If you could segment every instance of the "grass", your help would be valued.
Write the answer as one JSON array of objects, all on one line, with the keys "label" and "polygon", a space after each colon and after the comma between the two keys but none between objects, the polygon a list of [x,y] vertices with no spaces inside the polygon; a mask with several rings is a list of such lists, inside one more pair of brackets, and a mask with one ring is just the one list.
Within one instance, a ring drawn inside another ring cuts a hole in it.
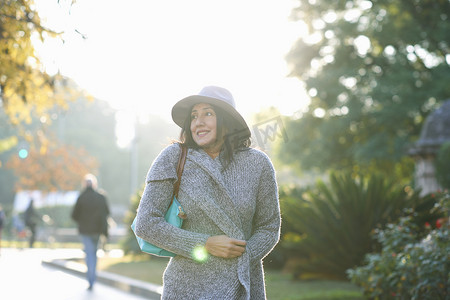
[{"label": "grass", "polygon": [[149,258],[141,255],[139,256],[134,256],[128,255],[120,258],[103,257],[98,260],[98,269],[101,270],[125,276],[143,281],[150,282],[155,284],[162,285],[162,275],[169,259],[154,257]]},{"label": "grass", "polygon": [[[270,300],[364,300],[362,293],[359,288],[349,282],[322,280],[312,280],[304,281],[292,280],[290,274],[285,274],[279,271],[266,270],[266,280],[267,298]],[[168,261],[166,258],[150,257],[140,255],[138,256],[126,256],[119,258],[104,257],[99,260],[99,269],[102,270],[161,285],[162,283],[162,274]]]},{"label": "grass", "polygon": [[[33,248],[49,248],[53,249],[60,248],[80,248],[81,250],[82,246],[81,243],[56,243],[58,242],[53,243],[49,243],[38,241],[36,241],[33,246]],[[19,249],[24,248],[29,248],[29,242],[24,240],[19,241],[13,240],[14,241],[8,240],[2,240],[1,243],[1,247],[4,248],[15,248]]]},{"label": "grass", "polygon": [[280,300],[360,300],[364,299],[359,288],[349,282],[324,280],[305,280],[301,281],[292,279],[291,275],[282,273],[278,271],[268,270],[270,271],[266,271],[266,282],[267,298],[271,300],[279,299]]}]

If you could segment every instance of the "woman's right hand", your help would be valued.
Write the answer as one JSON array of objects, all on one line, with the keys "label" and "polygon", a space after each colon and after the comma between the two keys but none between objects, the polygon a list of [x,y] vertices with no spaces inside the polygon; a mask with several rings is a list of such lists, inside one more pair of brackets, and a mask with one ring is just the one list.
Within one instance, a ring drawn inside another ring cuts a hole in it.
[{"label": "woman's right hand", "polygon": [[225,235],[221,235],[217,236],[212,236],[207,239],[205,246],[206,250],[212,255],[219,257],[226,258],[235,258],[240,256],[244,253],[246,244],[246,240],[240,240],[231,238]]}]

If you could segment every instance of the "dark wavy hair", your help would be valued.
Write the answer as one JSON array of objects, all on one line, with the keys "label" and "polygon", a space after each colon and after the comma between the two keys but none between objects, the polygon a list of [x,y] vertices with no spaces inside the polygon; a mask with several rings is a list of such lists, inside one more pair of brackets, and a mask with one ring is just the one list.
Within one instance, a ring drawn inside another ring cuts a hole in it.
[{"label": "dark wavy hair", "polygon": [[[251,144],[250,136],[232,132],[233,125],[236,121],[229,114],[219,107],[211,105],[216,115],[217,129],[217,136],[224,136],[224,142],[221,149],[224,153],[223,158],[226,166],[233,160],[233,156],[236,151],[240,151],[248,149]],[[191,116],[192,106],[186,117],[179,137],[181,144],[189,148],[198,149],[200,148],[194,140],[190,129],[191,123]]]}]

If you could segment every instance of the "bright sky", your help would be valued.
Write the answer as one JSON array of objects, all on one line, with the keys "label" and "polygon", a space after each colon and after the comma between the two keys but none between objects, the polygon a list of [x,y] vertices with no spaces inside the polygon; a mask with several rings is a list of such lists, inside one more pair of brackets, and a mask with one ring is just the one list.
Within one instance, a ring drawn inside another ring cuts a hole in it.
[{"label": "bright sky", "polygon": [[[71,8],[70,1],[43,0],[35,0],[37,10],[47,26],[64,32],[65,44],[57,39],[38,50],[49,74],[59,70],[97,98],[108,101],[113,107],[132,113],[157,114],[170,121],[170,109],[180,98],[197,93],[205,85],[218,85],[229,89],[234,96],[238,109],[246,118],[264,108],[272,106],[278,107],[283,114],[289,115],[304,107],[309,101],[297,79],[287,77],[288,71],[285,56],[295,41],[302,33],[301,26],[287,19],[296,2],[290,0],[159,0],[77,0]],[[88,38],[83,39],[75,32],[75,28]]]}]

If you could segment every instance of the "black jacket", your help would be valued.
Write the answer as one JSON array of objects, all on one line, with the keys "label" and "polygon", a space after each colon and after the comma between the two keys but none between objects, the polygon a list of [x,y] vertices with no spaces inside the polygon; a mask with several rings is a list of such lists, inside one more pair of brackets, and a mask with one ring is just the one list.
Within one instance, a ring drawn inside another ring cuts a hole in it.
[{"label": "black jacket", "polygon": [[76,221],[78,225],[79,234],[103,234],[108,237],[107,219],[110,212],[105,196],[92,189],[90,186],[82,192],[78,198],[71,215],[72,219]]}]

